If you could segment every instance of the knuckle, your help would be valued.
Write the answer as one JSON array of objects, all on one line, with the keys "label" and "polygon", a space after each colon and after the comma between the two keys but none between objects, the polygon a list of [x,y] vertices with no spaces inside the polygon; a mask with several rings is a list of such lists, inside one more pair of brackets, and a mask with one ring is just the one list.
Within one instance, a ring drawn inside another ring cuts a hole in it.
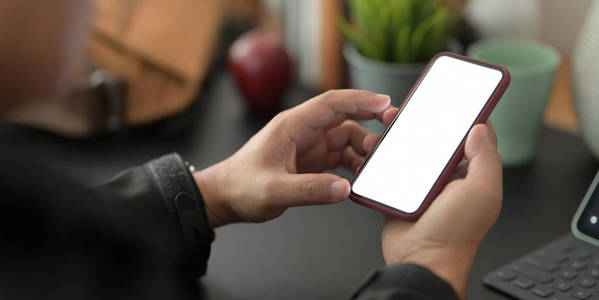
[{"label": "knuckle", "polygon": [[342,130],[347,131],[349,134],[362,133],[366,131],[360,124],[353,120],[344,120],[338,127]]},{"label": "knuckle", "polygon": [[334,98],[340,93],[339,90],[333,89],[329,90],[328,90],[321,94],[316,100],[317,104],[319,101],[320,103],[329,101],[329,99]]},{"label": "knuckle", "polygon": [[287,109],[285,110],[284,110],[275,115],[272,120],[274,122],[280,122],[284,120],[288,117],[290,113],[289,110],[291,109]]},{"label": "knuckle", "polygon": [[492,148],[492,149],[486,152],[484,158],[491,163],[498,165],[501,165],[502,161],[501,162],[501,157],[498,152],[496,148]]},{"label": "knuckle", "polygon": [[340,93],[342,91],[338,89],[330,89],[323,93],[324,98],[325,97],[334,96]]},{"label": "knuckle", "polygon": [[272,118],[272,120],[268,123],[275,128],[285,128],[290,118],[291,113],[292,115],[291,109],[287,109],[285,110],[280,112]]},{"label": "knuckle", "polygon": [[367,99],[376,96],[376,93],[373,92],[368,90],[355,90],[353,96],[354,98],[359,99]]},{"label": "knuckle", "polygon": [[315,197],[316,193],[315,189],[316,187],[316,183],[314,179],[313,178],[309,178],[303,182],[302,186],[303,196],[303,200],[305,201],[309,201],[313,199]]},{"label": "knuckle", "polygon": [[344,121],[343,120],[342,126],[345,126],[351,128],[357,128],[361,127],[355,120],[351,120],[349,119]]},{"label": "knuckle", "polygon": [[377,94],[373,92],[368,90],[358,90],[359,96],[373,96]]}]

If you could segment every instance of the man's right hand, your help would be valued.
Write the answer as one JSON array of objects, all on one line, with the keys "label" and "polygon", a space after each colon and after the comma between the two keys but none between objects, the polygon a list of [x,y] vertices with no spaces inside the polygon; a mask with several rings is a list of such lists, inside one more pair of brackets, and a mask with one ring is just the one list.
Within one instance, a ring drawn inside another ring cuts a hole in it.
[{"label": "man's right hand", "polygon": [[[382,245],[384,258],[388,265],[402,263],[413,263],[424,266],[451,284],[460,297],[464,298],[471,268],[480,243],[497,218],[501,208],[502,198],[502,169],[500,157],[496,148],[496,137],[489,123],[473,127],[466,141],[465,154],[466,163],[461,166],[467,168],[466,176],[450,182],[417,222],[412,223],[397,219],[387,218],[382,234]],[[372,149],[374,142],[364,146]]]},{"label": "man's right hand", "polygon": [[390,121],[390,116],[398,110],[390,106],[390,98],[386,95],[378,95],[369,91],[351,90],[331,90],[280,113],[246,143],[242,148],[229,158],[221,162],[194,174],[206,206],[208,221],[212,228],[235,222],[263,222],[279,216],[289,207],[312,205],[320,205],[337,203],[346,199],[351,191],[348,180],[324,171],[341,166],[354,170],[365,161],[366,150],[362,146],[368,141],[374,140],[377,136],[371,135],[359,124],[351,119],[369,120],[376,119]]}]

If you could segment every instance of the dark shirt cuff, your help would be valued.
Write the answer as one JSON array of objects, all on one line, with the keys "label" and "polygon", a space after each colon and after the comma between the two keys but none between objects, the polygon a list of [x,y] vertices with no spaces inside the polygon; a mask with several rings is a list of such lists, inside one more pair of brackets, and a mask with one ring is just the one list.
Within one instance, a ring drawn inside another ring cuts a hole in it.
[{"label": "dark shirt cuff", "polygon": [[401,264],[383,268],[376,270],[370,274],[362,285],[354,294],[352,299],[364,300],[369,299],[395,299],[410,300],[441,299],[458,300],[459,298],[453,289],[448,283],[426,268],[413,264]]},{"label": "dark shirt cuff", "polygon": [[169,154],[149,162],[147,165],[161,193],[169,212],[178,222],[178,226],[172,226],[179,236],[183,246],[185,258],[182,263],[184,272],[192,276],[200,276],[206,273],[207,261],[209,257],[211,244],[214,239],[214,232],[209,226],[205,210],[205,205],[198,187],[191,173],[179,154]]}]

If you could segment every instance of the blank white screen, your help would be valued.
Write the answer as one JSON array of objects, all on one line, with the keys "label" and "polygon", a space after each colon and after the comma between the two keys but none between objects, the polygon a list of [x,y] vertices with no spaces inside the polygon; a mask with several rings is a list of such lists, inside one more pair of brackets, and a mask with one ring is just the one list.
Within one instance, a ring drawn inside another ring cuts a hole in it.
[{"label": "blank white screen", "polygon": [[448,56],[440,56],[433,64],[399,115],[391,128],[353,183],[352,190],[356,194],[408,213],[417,211],[483,108],[502,79],[502,74],[499,70],[493,69]]}]

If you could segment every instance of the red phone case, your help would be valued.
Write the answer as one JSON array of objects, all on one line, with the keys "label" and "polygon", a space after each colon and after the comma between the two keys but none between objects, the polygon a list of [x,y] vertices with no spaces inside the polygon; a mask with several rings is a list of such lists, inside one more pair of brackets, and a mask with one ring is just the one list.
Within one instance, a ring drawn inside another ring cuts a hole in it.
[{"label": "red phone case", "polygon": [[[418,210],[412,213],[406,213],[391,207],[353,193],[353,188],[350,194],[350,199],[357,203],[382,212],[389,215],[401,218],[408,221],[416,221],[426,210],[442,190],[457,166],[464,156],[464,148],[466,136],[465,136],[460,145],[431,189],[422,204]],[[481,111],[471,127],[477,124],[485,123],[501,97],[509,85],[511,77],[509,72],[506,68],[491,63],[485,62],[450,52],[441,52],[432,58],[400,106],[400,111],[393,121],[387,127],[382,136],[383,138],[395,122],[397,118],[426,74],[427,74],[432,64],[441,56],[449,56],[502,71],[503,77],[485,106]],[[363,165],[367,163],[372,155],[377,149],[382,138],[381,137],[374,149],[365,161],[358,169],[351,180],[352,186]]]}]

